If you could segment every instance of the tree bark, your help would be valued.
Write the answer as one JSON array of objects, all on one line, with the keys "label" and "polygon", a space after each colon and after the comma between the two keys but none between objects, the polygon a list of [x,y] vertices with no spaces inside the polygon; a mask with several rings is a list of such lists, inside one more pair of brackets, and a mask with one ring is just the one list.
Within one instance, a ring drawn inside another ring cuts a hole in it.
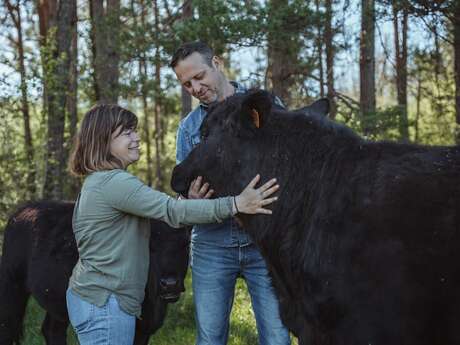
[{"label": "tree bark", "polygon": [[[317,27],[317,37],[316,42],[318,54],[319,79],[320,97],[323,98],[325,94],[324,87],[324,77],[323,54],[323,30],[322,25],[320,20],[318,20]],[[319,0],[315,0],[315,3],[316,11],[319,15],[320,11],[320,5]]]},{"label": "tree bark", "polygon": [[69,84],[70,50],[72,39],[72,26],[73,12],[76,0],[39,0],[38,7],[42,47],[44,51],[43,57],[44,83],[46,89],[44,94],[46,98],[45,105],[47,116],[48,133],[45,178],[43,192],[44,197],[50,199],[63,199],[63,183],[65,172],[65,160],[64,139],[65,119],[67,95],[67,89]]},{"label": "tree bark", "polygon": [[[192,100],[191,95],[184,89],[186,88],[181,87],[181,116],[182,118],[186,116],[192,109]],[[182,20],[186,20],[192,17],[193,13],[192,1],[188,0],[184,1],[184,3],[182,13]]]},{"label": "tree bark", "polygon": [[368,135],[372,132],[371,123],[371,117],[375,115],[376,108],[375,89],[375,7],[374,0],[362,0],[361,24],[360,55],[360,100],[362,128],[364,134]]},{"label": "tree bark", "polygon": [[34,156],[34,150],[30,122],[30,116],[28,96],[27,79],[25,64],[24,48],[23,41],[22,16],[21,18],[21,6],[18,1],[14,6],[10,0],[4,0],[10,17],[16,30],[17,36],[16,46],[18,54],[18,69],[20,76],[21,106],[21,110],[23,119],[24,139],[24,143],[28,169],[27,181],[28,199],[34,199],[36,195],[36,172]]},{"label": "tree bark", "polygon": [[119,92],[119,36],[118,32],[121,24],[119,19],[120,11],[120,0],[106,0],[106,7],[103,0],[90,0],[91,36],[92,41],[94,88],[96,101],[103,103],[117,103]]},{"label": "tree bark", "polygon": [[288,0],[270,0],[269,21],[272,21],[268,35],[268,74],[271,81],[273,93],[281,98],[288,108],[291,102],[290,89],[294,82],[292,69],[296,69],[298,62],[298,46],[297,37],[292,34],[287,34],[283,27],[290,18],[283,16],[284,10],[290,6]]},{"label": "tree bark", "polygon": [[407,45],[408,23],[408,12],[407,8],[403,6],[400,9],[398,2],[396,1],[392,3],[393,9],[394,42],[395,46],[396,76],[396,85],[398,106],[400,110],[399,132],[402,140],[407,141],[409,140],[409,127],[408,120],[407,97]]},{"label": "tree bark", "polygon": [[72,12],[71,31],[72,39],[71,37],[70,56],[69,79],[68,93],[67,96],[67,104],[68,122],[69,120],[68,129],[70,138],[73,139],[76,133],[77,129],[78,116],[77,109],[77,102],[78,80],[78,43],[77,20],[77,11],[76,0],[73,4]]},{"label": "tree bark", "polygon": [[456,97],[455,95],[456,119],[457,130],[456,133],[456,140],[457,144],[460,144],[460,4],[457,0],[454,10],[453,20],[454,40],[454,45],[455,73]]},{"label": "tree bark", "polygon": [[160,117],[161,111],[161,99],[162,95],[161,90],[161,61],[159,45],[160,45],[159,38],[160,27],[159,24],[160,19],[159,15],[158,0],[153,0],[154,10],[154,31],[155,29],[154,37],[156,46],[154,59],[155,63],[155,86],[154,103],[155,139],[156,173],[156,178],[157,182],[156,187],[160,190],[164,190],[164,184],[162,170],[162,154],[164,145],[163,140],[164,140],[163,125]]},{"label": "tree bark", "polygon": [[[147,172],[147,176],[146,178],[148,187],[153,185],[153,168],[152,170],[153,162],[152,157],[151,130],[150,115],[148,98],[149,96],[149,90],[147,85],[148,75],[148,63],[145,51],[141,51],[138,68],[141,82],[141,94],[144,117],[143,132],[144,140],[146,147]],[[140,29],[145,32],[146,28],[145,20],[146,8],[144,0],[140,0]],[[133,0],[132,1],[133,15],[137,28],[137,16],[134,11]]]},{"label": "tree bark", "polygon": [[[77,131],[78,115],[77,101],[78,87],[78,40],[77,21],[78,23],[76,0],[73,4],[72,12],[71,31],[72,38],[71,39],[70,56],[69,79],[69,83],[66,104],[67,109],[68,123],[67,127],[70,140],[67,140],[65,154],[65,161],[68,161],[70,150]],[[70,177],[68,181],[67,195],[71,200],[76,198],[81,187],[80,180],[74,177]]]},{"label": "tree bark", "polygon": [[419,139],[419,126],[421,114],[421,108],[422,88],[422,80],[419,76],[417,79],[416,104],[415,125],[414,127],[415,131],[415,142],[417,143]]},{"label": "tree bark", "polygon": [[327,80],[327,97],[330,103],[330,107],[329,116],[334,119],[336,117],[337,109],[335,99],[334,72],[334,58],[335,54],[333,42],[334,37],[334,33],[332,21],[333,15],[332,0],[326,0],[326,20],[324,38],[326,46],[326,58]]},{"label": "tree bark", "polygon": [[147,182],[148,186],[153,186],[153,173],[152,168],[153,164],[152,159],[152,147],[151,142],[150,121],[148,99],[148,91],[146,86],[147,74],[147,62],[144,55],[139,62],[139,73],[142,77],[142,85],[141,89],[143,110],[144,114],[144,126],[143,130],[144,134],[146,148],[147,170]]}]

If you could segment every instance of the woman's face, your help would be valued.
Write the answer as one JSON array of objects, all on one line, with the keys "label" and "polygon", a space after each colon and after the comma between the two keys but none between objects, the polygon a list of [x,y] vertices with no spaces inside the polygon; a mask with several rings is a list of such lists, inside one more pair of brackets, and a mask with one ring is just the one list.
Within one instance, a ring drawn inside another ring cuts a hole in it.
[{"label": "woman's face", "polygon": [[139,149],[140,138],[135,129],[126,129],[121,132],[121,125],[112,133],[110,149],[112,155],[119,159],[122,163],[124,168],[138,160],[140,156],[140,147]]}]

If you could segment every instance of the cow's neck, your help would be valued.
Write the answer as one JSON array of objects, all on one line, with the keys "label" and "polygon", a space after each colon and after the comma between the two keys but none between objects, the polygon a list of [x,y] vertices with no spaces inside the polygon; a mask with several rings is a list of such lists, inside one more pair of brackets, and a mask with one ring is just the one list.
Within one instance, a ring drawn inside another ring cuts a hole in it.
[{"label": "cow's neck", "polygon": [[[330,189],[325,189],[324,186],[352,183],[346,179],[352,172],[356,162],[349,160],[350,152],[365,143],[355,135],[350,137],[349,132],[341,135],[340,130],[329,124],[324,125],[306,121],[297,122],[293,126],[283,123],[281,131],[274,122],[271,134],[266,128],[266,134],[259,154],[257,170],[262,176],[278,178],[280,186],[279,199],[274,206],[273,216],[261,216],[249,217],[245,219],[247,230],[258,245],[266,254],[268,259],[272,256],[283,262],[283,269],[294,274],[305,274],[309,267],[296,267],[294,259],[300,255],[312,256],[304,261],[312,266],[324,264],[317,261],[314,248],[322,250],[326,254],[333,244],[335,235],[326,231],[312,231],[315,229],[328,227],[320,223],[323,216],[334,211],[332,205],[317,206],[329,196]],[[290,231],[295,228],[301,228],[303,231]]]}]

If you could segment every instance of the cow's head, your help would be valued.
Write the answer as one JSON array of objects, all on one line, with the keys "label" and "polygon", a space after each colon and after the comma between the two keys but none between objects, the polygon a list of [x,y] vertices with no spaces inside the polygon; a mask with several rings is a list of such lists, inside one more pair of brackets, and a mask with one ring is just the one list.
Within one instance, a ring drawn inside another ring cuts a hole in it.
[{"label": "cow's head", "polygon": [[151,219],[150,257],[148,292],[150,296],[158,296],[169,303],[175,303],[179,298],[181,293],[185,291],[184,284],[184,280],[187,272],[189,255],[190,231],[183,229],[173,229],[163,222]]},{"label": "cow's head", "polygon": [[286,128],[290,127],[289,131],[301,131],[300,124],[307,121],[308,116],[322,116],[327,114],[329,107],[328,100],[320,100],[311,105],[292,112],[282,110],[274,104],[272,96],[267,91],[255,90],[242,95],[235,95],[211,107],[201,126],[201,143],[197,145],[187,158],[174,168],[171,184],[174,190],[185,195],[191,181],[198,176],[203,176],[216,192],[215,196],[236,195],[259,172],[264,180],[278,176],[279,168],[287,157],[282,151],[283,141],[287,133]]}]

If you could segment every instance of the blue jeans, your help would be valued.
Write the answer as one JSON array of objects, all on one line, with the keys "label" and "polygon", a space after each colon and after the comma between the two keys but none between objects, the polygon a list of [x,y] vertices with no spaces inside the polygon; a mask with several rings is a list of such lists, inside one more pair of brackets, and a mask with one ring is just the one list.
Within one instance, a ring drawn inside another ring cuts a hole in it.
[{"label": "blue jeans", "polygon": [[242,247],[221,247],[200,243],[193,243],[191,250],[192,283],[197,325],[197,345],[226,345],[229,331],[229,318],[233,302],[235,285],[238,277],[245,279],[251,299],[256,321],[260,345],[290,345],[289,333],[282,323],[279,314],[278,301],[274,292],[265,262],[254,244]]},{"label": "blue jeans", "polygon": [[69,288],[66,293],[67,307],[70,321],[78,337],[80,345],[132,345],[134,340],[135,328],[135,316],[128,314],[121,309],[113,293],[109,298],[106,304],[102,307],[98,307],[84,300],[76,294]]}]

